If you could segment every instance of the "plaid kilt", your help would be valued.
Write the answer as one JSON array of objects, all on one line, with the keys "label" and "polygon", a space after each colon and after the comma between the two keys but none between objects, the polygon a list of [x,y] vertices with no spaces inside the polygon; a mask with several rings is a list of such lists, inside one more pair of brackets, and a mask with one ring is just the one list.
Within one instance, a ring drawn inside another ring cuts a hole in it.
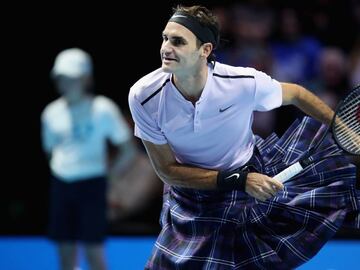
[{"label": "plaid kilt", "polygon": [[[355,167],[343,156],[316,161],[320,157],[341,152],[329,136],[313,156],[314,163],[285,184],[285,188],[272,199],[262,202],[240,191],[223,192],[219,191],[207,191],[164,186],[164,201],[160,221],[162,228],[145,269],[287,269],[292,269],[306,262],[314,256],[331,237],[344,225],[359,228],[359,217],[360,201],[355,189]],[[257,137],[256,149],[249,163],[262,173],[273,176],[302,156],[304,152],[320,139],[325,127],[308,116],[301,121],[295,121],[280,139],[274,134],[264,140]]]}]

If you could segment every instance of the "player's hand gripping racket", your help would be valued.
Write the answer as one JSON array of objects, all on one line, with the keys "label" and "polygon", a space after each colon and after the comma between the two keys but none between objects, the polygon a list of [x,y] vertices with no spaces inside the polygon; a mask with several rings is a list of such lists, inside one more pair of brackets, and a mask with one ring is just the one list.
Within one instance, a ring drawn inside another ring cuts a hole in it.
[{"label": "player's hand gripping racket", "polygon": [[[305,153],[304,157],[299,161],[293,164],[275,176],[273,178],[281,182],[285,182],[302,171],[306,167],[313,162],[309,157],[313,153],[314,153],[324,140],[329,130],[332,131],[332,134],[337,144],[342,150],[351,155],[360,155],[360,84],[348,94],[345,98],[341,100],[337,107],[333,118],[330,125],[327,128],[321,139]],[[323,159],[332,157],[331,156],[327,156],[323,158]]]}]

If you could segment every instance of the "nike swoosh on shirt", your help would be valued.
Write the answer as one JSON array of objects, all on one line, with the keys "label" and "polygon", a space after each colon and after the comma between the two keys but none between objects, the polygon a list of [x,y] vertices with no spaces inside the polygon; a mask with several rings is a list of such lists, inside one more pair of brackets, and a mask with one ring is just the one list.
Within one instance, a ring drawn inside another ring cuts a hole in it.
[{"label": "nike swoosh on shirt", "polygon": [[219,110],[220,113],[223,112],[227,110],[235,104],[233,104],[223,109],[221,107]]}]

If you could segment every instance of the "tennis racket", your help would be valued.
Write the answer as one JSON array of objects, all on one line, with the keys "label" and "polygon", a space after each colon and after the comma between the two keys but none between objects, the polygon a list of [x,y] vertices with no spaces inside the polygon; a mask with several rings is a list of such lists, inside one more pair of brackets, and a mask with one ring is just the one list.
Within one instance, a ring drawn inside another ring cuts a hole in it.
[{"label": "tennis racket", "polygon": [[[283,183],[287,181],[302,171],[314,161],[309,158],[318,148],[324,140],[330,130],[338,146],[346,153],[353,155],[360,155],[360,85],[359,85],[351,91],[347,96],[340,101],[336,108],[335,113],[330,125],[329,125],[319,141],[305,153],[301,160],[293,164],[275,176],[273,178]],[[327,156],[321,159],[333,157],[334,156]]]}]

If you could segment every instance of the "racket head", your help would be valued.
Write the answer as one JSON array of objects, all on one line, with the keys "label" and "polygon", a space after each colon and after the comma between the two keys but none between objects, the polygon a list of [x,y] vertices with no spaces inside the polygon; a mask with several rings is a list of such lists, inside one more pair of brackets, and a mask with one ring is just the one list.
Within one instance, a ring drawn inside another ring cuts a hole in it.
[{"label": "racket head", "polygon": [[358,85],[339,103],[335,112],[334,118],[332,122],[332,132],[335,140],[342,150],[350,154],[355,155],[360,155],[360,85]]}]

